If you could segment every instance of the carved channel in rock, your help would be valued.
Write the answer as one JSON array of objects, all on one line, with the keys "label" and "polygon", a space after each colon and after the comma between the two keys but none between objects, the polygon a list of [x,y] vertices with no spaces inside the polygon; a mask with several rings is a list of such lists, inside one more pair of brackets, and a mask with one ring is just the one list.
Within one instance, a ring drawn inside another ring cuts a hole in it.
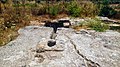
[{"label": "carved channel in rock", "polygon": [[57,28],[61,27],[68,28],[69,28],[69,27],[71,24],[69,20],[60,20],[57,22],[49,22],[51,21],[46,22],[44,26],[48,27],[52,27],[54,31],[55,34],[57,32]]}]

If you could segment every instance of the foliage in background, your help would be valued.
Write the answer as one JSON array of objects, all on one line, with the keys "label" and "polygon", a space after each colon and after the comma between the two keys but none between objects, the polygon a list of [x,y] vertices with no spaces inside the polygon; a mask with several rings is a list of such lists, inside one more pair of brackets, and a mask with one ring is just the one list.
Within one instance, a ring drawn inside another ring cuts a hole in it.
[{"label": "foliage in background", "polygon": [[87,2],[80,2],[80,5],[82,9],[81,10],[81,17],[94,17],[99,14],[99,10],[98,5],[95,4],[89,1]]},{"label": "foliage in background", "polygon": [[[47,7],[48,9],[47,4],[42,4],[38,6],[38,9],[36,8],[38,11],[37,15],[40,16],[38,15],[43,15],[47,14]],[[31,14],[34,15],[34,14],[35,13]]]},{"label": "foliage in background", "polygon": [[71,16],[75,17],[79,17],[81,12],[81,8],[78,4],[77,1],[73,1],[69,3],[67,7],[68,12]]},{"label": "foliage in background", "polygon": [[28,24],[30,17],[29,10],[28,10],[23,6],[15,6],[17,7],[13,6],[13,4],[12,0],[8,0],[4,3],[0,3],[0,46],[5,44],[14,39],[17,35],[17,30],[21,27],[28,25]]},{"label": "foliage in background", "polygon": [[111,7],[109,5],[109,0],[103,0],[102,4],[99,15],[102,16],[107,17],[111,17],[113,16],[118,12],[116,11]]},{"label": "foliage in background", "polygon": [[113,16],[118,12],[116,11],[112,8],[107,6],[103,7],[102,8],[100,11],[100,14],[98,15],[106,17],[112,17]]},{"label": "foliage in background", "polygon": [[74,29],[80,29],[78,28],[83,29],[81,28],[86,29],[92,29],[99,32],[103,32],[107,30],[108,28],[109,30],[109,26],[101,21],[101,20],[94,18],[96,19],[92,19],[86,20],[84,21],[79,23],[77,26],[73,26]]},{"label": "foliage in background", "polygon": [[48,14],[53,15],[51,16],[55,16],[59,13],[59,9],[60,10],[58,5],[52,5],[48,6]]},{"label": "foliage in background", "polygon": [[86,21],[86,25],[94,30],[101,32],[103,32],[107,30],[108,28],[109,30],[109,26],[98,19],[91,19]]}]

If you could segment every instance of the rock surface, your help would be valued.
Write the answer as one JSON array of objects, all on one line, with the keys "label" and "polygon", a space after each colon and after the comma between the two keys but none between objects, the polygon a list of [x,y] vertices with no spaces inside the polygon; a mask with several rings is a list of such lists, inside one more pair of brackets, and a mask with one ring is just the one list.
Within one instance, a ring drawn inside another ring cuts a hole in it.
[{"label": "rock surface", "polygon": [[[113,31],[100,32],[96,32],[91,30],[81,30],[80,33],[76,33],[73,29],[67,28],[58,28],[57,32],[56,33],[56,38],[55,36],[52,40],[51,37],[53,33],[53,29],[48,27],[30,26],[28,26],[18,31],[19,35],[14,41],[12,41],[5,46],[1,47],[0,48],[0,67],[120,67],[120,33]],[[49,42],[51,45],[53,46],[49,46]]]}]

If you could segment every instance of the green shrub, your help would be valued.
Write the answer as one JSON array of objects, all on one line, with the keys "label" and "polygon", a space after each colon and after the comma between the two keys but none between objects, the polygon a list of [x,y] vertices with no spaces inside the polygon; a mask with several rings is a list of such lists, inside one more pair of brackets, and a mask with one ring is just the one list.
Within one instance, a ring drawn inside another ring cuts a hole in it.
[{"label": "green shrub", "polygon": [[102,16],[107,17],[111,17],[113,16],[118,12],[116,11],[111,7],[109,5],[109,0],[103,0],[102,4],[99,15]]},{"label": "green shrub", "polygon": [[48,7],[48,11],[47,11],[50,15],[55,16],[59,13],[59,6],[57,5],[52,5]]},{"label": "green shrub", "polygon": [[111,17],[113,16],[118,12],[116,11],[112,8],[108,6],[106,6],[102,7],[102,9],[100,11],[100,15],[99,13],[100,16]]},{"label": "green shrub", "polygon": [[86,25],[92,29],[100,32],[104,32],[105,30],[109,29],[109,26],[107,24],[103,23],[101,23],[103,22],[97,19],[90,19],[89,21],[88,19]]},{"label": "green shrub", "polygon": [[68,12],[71,16],[75,17],[79,17],[81,12],[81,8],[77,3],[76,1],[73,1],[69,3],[67,7]]},{"label": "green shrub", "polygon": [[89,19],[81,22],[77,25],[72,26],[72,28],[77,30],[82,29],[92,29],[99,32],[103,32],[107,30],[108,28],[109,30],[109,26],[101,21],[101,20],[94,18],[96,19]]}]

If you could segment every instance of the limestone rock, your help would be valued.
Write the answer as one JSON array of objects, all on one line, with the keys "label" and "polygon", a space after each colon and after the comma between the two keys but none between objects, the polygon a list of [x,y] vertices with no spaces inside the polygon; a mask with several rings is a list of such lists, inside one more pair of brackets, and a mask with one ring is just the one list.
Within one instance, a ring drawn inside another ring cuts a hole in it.
[{"label": "limestone rock", "polygon": [[56,33],[57,36],[52,39],[51,38],[51,37],[53,33],[53,29],[48,27],[30,26],[26,26],[28,27],[23,28],[18,31],[19,35],[14,41],[12,41],[5,46],[1,47],[0,48],[0,67],[120,67],[120,33],[113,31],[100,32],[96,32],[93,30],[81,30],[82,33],[76,34],[76,33],[73,29],[69,28],[58,28],[57,32]]},{"label": "limestone rock", "polygon": [[[75,47],[78,52],[78,54],[84,58],[87,63],[89,59],[91,63],[93,62],[99,66],[102,67],[119,67],[120,65],[120,57],[119,59],[120,53],[120,49],[119,51],[120,43],[120,33],[112,31],[102,32],[103,33],[97,32],[91,32],[95,34],[94,35],[88,36],[82,34],[78,34],[74,33],[71,31],[65,29],[57,32],[60,33],[61,33],[65,35],[71,40],[71,42]],[[69,33],[66,33],[67,32]]]},{"label": "limestone rock", "polygon": [[35,53],[33,51],[32,53],[32,48],[36,47],[37,44],[44,39],[49,39],[52,33],[53,29],[51,28],[44,27],[34,26],[28,26],[24,28],[23,28],[18,31],[19,35],[14,41],[12,41],[5,46],[0,47],[0,67],[20,67],[28,65],[33,59],[34,61],[34,57]]}]

